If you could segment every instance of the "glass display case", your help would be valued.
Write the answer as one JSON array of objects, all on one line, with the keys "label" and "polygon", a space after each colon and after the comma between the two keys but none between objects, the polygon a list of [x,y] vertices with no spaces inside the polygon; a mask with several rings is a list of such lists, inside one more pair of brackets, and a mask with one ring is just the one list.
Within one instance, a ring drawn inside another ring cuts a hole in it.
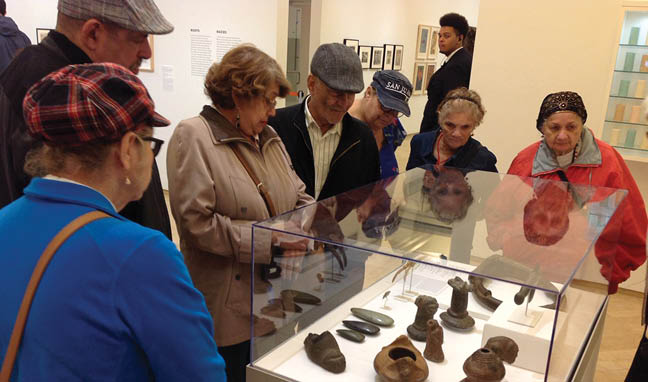
[{"label": "glass display case", "polygon": [[[415,376],[412,380],[457,381],[474,372],[474,357],[490,357],[505,374],[504,381],[561,381],[573,379],[607,300],[607,285],[593,284],[573,279],[593,247],[606,276],[611,268],[611,255],[620,231],[620,219],[610,219],[628,192],[485,172],[431,167],[415,169],[253,225],[253,237],[272,234],[290,250],[271,249],[274,260],[270,267],[252,269],[254,282],[251,292],[252,326],[251,364],[248,368],[248,381],[375,381],[378,375],[388,380],[401,373]],[[514,356],[505,354],[504,349],[519,349]]]},{"label": "glass display case", "polygon": [[647,8],[638,8],[625,8],[623,22],[609,96],[608,105],[604,122],[603,139],[611,145],[617,148],[626,159],[647,161],[648,137],[648,127],[644,108],[642,104],[648,93],[648,19]]}]

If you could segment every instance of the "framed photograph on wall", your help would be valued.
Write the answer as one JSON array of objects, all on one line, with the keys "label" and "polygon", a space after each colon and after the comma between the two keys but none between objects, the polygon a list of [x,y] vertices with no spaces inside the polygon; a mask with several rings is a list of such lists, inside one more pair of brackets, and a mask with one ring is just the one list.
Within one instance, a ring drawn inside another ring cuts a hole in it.
[{"label": "framed photograph on wall", "polygon": [[395,45],[393,63],[393,70],[397,70],[397,71],[401,70],[402,66],[403,56],[403,45]]},{"label": "framed photograph on wall", "polygon": [[345,45],[351,48],[357,53],[359,52],[359,40],[355,39],[344,39],[344,45]]},{"label": "framed photograph on wall", "polygon": [[426,67],[427,64],[424,62],[416,62],[414,68],[413,80],[412,82],[413,86],[413,90],[412,94],[414,95],[423,94],[423,89],[426,85],[424,84]]},{"label": "framed photograph on wall", "polygon": [[435,59],[439,52],[438,37],[439,39],[439,27],[431,27],[431,35],[429,41],[429,47],[427,57],[430,60]]},{"label": "framed photograph on wall", "polygon": [[370,69],[372,51],[372,47],[370,46],[359,46],[359,56],[361,63],[362,69]]},{"label": "framed photograph on wall", "polygon": [[371,61],[371,65],[370,68],[373,69],[381,69],[383,64],[384,54],[384,48],[381,46],[373,46],[372,49]]},{"label": "framed photograph on wall", "polygon": [[418,27],[418,31],[416,45],[416,59],[426,59],[427,57],[429,46],[430,32],[432,27],[430,26],[420,24]]},{"label": "framed photograph on wall", "polygon": [[144,72],[154,72],[154,44],[153,35],[149,33],[148,37],[149,43],[151,50],[151,58],[149,59],[143,59],[140,65],[139,70],[139,71]]},{"label": "framed photograph on wall", "polygon": [[388,44],[384,44],[384,58],[383,63],[382,70],[390,70],[393,68],[394,56],[394,52],[395,46],[393,45]]},{"label": "framed photograph on wall", "polygon": [[49,32],[53,30],[54,29],[40,28],[36,28],[36,42],[37,44],[41,42],[49,33]]},{"label": "framed photograph on wall", "polygon": [[434,62],[427,62],[426,65],[426,71],[425,80],[423,84],[422,94],[426,94],[426,90],[428,86],[430,80],[432,76],[436,70],[436,63]]}]

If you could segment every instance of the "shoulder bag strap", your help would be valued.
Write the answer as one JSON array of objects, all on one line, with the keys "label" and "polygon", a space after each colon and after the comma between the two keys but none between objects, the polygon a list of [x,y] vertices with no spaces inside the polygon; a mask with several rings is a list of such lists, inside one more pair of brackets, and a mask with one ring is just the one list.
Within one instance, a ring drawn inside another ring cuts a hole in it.
[{"label": "shoulder bag strap", "polygon": [[264,201],[268,211],[271,217],[277,216],[276,210],[271,198],[264,184],[259,179],[253,171],[243,156],[239,148],[236,144],[229,144],[232,150],[244,167],[256,186],[259,193]]},{"label": "shoulder bag strap", "polygon": [[109,217],[109,215],[100,211],[92,211],[77,218],[64,227],[51,241],[46,248],[39,259],[33,272],[24,295],[10,339],[9,345],[4,359],[0,373],[0,382],[8,382],[12,373],[14,364],[22,338],[28,314],[37,288],[42,276],[54,254],[62,244],[75,232],[80,228],[93,221],[102,218]]}]

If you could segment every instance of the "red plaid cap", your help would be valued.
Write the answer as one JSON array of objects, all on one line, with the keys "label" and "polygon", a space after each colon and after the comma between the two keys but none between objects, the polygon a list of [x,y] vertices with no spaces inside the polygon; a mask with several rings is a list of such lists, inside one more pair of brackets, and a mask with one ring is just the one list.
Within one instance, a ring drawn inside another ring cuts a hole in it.
[{"label": "red plaid cap", "polygon": [[23,113],[30,135],[36,139],[58,146],[76,146],[91,142],[113,142],[119,140],[126,132],[135,130],[138,125],[144,122],[153,127],[168,126],[171,122],[154,111],[154,103],[142,82],[127,69],[119,65],[110,63],[94,64],[70,65],[48,75],[32,86],[28,91],[23,102]]}]

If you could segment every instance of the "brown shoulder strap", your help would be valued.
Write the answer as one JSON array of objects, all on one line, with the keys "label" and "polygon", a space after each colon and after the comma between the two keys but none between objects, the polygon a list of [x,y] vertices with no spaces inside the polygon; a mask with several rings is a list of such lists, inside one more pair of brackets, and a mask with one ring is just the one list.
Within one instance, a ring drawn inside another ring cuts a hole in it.
[{"label": "brown shoulder strap", "polygon": [[26,322],[34,295],[43,274],[54,254],[58,249],[72,234],[85,225],[95,220],[110,216],[102,211],[92,211],[77,218],[64,227],[51,241],[46,248],[39,259],[33,272],[24,295],[10,339],[9,345],[4,359],[0,373],[0,382],[9,382],[17,354],[22,338]]},{"label": "brown shoulder strap", "polygon": [[266,205],[268,211],[271,217],[276,216],[276,210],[273,203],[271,198],[264,184],[263,184],[252,170],[248,163],[243,156],[239,148],[236,144],[232,144],[228,146],[230,146],[237,157],[244,167],[256,186]]}]

